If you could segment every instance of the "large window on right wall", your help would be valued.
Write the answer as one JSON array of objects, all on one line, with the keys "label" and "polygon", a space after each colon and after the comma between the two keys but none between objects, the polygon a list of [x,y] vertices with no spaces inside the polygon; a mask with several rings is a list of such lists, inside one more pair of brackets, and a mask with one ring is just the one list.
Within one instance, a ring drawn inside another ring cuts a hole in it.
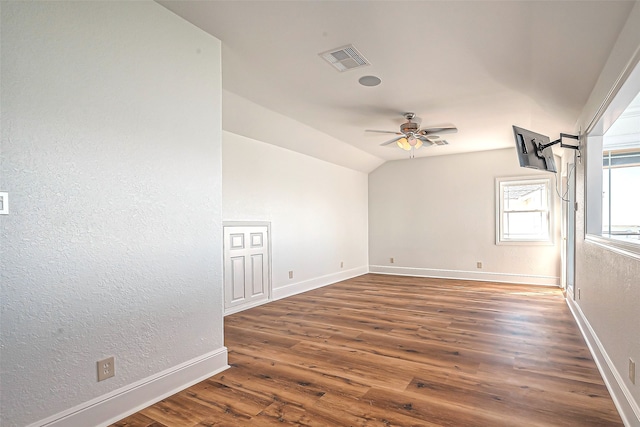
[{"label": "large window on right wall", "polygon": [[636,66],[587,137],[587,199],[587,240],[640,257],[640,64]]}]

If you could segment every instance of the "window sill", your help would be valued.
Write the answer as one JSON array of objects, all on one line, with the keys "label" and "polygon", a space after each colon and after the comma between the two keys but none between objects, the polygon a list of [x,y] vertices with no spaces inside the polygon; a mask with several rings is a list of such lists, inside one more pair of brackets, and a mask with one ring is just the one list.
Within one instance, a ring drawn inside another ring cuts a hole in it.
[{"label": "window sill", "polygon": [[599,246],[616,253],[621,254],[640,261],[640,244],[637,244],[620,240],[589,234],[585,236],[585,241]]},{"label": "window sill", "polygon": [[555,243],[553,241],[545,240],[544,241],[538,240],[497,240],[495,245],[502,245],[533,246],[555,246]]}]

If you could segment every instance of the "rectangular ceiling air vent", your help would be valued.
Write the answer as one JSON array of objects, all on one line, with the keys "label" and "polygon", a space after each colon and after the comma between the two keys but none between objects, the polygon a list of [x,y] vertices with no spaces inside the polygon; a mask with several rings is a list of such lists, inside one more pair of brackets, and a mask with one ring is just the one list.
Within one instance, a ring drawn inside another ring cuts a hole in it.
[{"label": "rectangular ceiling air vent", "polygon": [[353,45],[349,45],[338,48],[319,54],[324,59],[340,72],[342,72],[368,65],[371,65]]}]

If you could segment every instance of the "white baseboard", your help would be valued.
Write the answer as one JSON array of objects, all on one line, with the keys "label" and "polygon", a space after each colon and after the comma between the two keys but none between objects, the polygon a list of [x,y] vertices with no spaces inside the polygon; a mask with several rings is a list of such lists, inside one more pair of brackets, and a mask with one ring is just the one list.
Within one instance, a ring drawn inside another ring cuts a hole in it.
[{"label": "white baseboard", "polygon": [[595,332],[592,328],[581,309],[572,299],[566,298],[567,303],[573,315],[584,338],[606,386],[619,413],[625,426],[630,427],[636,427],[640,426],[640,407],[634,399],[624,381],[606,351]]},{"label": "white baseboard", "polygon": [[369,273],[423,277],[443,278],[450,279],[497,282],[551,286],[560,286],[560,278],[555,276],[548,276],[521,274],[474,271],[440,269],[404,267],[369,265]]},{"label": "white baseboard", "polygon": [[225,317],[229,315],[253,308],[261,305],[266,304],[272,301],[272,299],[267,299],[245,305],[240,305],[225,309],[224,314]]},{"label": "white baseboard", "polygon": [[90,426],[102,427],[107,426],[144,408],[222,371],[228,368],[226,346],[219,349],[141,380],[62,412],[32,424],[26,427],[67,427]]},{"label": "white baseboard", "polygon": [[342,281],[368,273],[368,268],[365,266],[359,267],[339,272],[296,283],[273,289],[273,301],[294,295]]}]

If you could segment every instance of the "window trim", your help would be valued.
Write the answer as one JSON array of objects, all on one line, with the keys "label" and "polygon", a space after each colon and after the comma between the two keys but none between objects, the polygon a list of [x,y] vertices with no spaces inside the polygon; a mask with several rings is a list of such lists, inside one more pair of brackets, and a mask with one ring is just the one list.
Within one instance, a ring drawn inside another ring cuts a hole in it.
[{"label": "window trim", "polygon": [[585,241],[600,246],[611,251],[640,261],[640,245],[626,242],[621,240],[590,234],[585,235]]},{"label": "window trim", "polygon": [[[554,204],[554,200],[552,194],[553,189],[551,177],[542,176],[517,176],[513,177],[497,177],[495,180],[495,189],[496,207],[495,216],[496,220],[495,235],[495,241],[496,245],[554,246],[555,245],[554,238],[555,229]],[[536,184],[538,183],[545,184],[547,193],[548,229],[548,239],[503,239],[503,218],[504,214],[503,203],[504,205],[501,188],[505,183],[509,183],[509,185],[517,185]]]},{"label": "window trim", "polygon": [[[594,192],[597,188],[596,180],[601,182],[602,176],[598,174],[598,180],[595,179],[594,174],[603,170],[602,157],[602,136],[611,125],[626,108],[625,98],[633,99],[640,91],[640,48],[634,55],[616,81],[590,122],[584,134],[584,139],[587,144],[583,154],[586,158],[584,169],[584,236],[585,242],[599,246],[609,251],[640,260],[640,244],[603,236],[601,232],[602,224],[601,214],[594,211],[603,209],[601,202],[594,202],[593,199],[600,200]],[[599,225],[600,233],[595,233],[593,229],[598,221],[593,219],[600,216]],[[591,159],[595,151],[597,159]]]}]

